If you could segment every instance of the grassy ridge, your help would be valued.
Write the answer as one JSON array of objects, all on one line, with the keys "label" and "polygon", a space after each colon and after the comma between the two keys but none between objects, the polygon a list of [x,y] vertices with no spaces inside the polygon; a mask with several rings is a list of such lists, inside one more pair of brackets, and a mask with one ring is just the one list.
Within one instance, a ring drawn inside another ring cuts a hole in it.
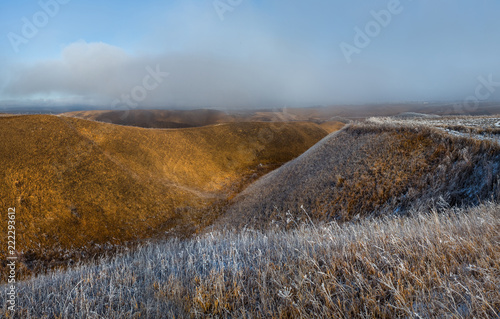
[{"label": "grassy ridge", "polygon": [[[287,211],[301,211],[302,204],[313,219],[327,221],[345,221],[369,215],[399,214],[421,206],[426,208],[437,204],[448,206],[477,204],[482,200],[498,199],[500,192],[500,146],[493,142],[449,136],[438,130],[424,127],[385,126],[361,124],[351,126],[329,136],[299,157],[260,179],[236,197],[226,216],[219,222],[221,226],[231,225],[260,227],[269,227],[272,223],[287,224]],[[306,214],[302,214],[302,219],[307,219]],[[248,210],[255,213],[247,215]]]},{"label": "grassy ridge", "polygon": [[[232,195],[235,187],[246,182],[245,176],[265,173],[270,169],[299,155],[327,134],[323,129],[313,123],[251,123],[229,124],[189,129],[171,130],[156,130],[120,126],[64,117],[36,116],[0,117],[0,207],[17,207],[17,248],[25,265],[32,266],[35,260],[62,261],[86,256],[107,247],[142,238],[148,238],[179,227],[184,232],[192,232],[197,225],[184,208],[206,208]],[[4,260],[5,251],[1,250],[0,258]],[[6,245],[5,237],[0,242]]]},{"label": "grassy ridge", "polygon": [[[125,182],[137,182],[127,195],[148,196],[155,202],[148,215],[167,197],[175,210],[163,226],[153,224],[154,229],[172,230],[177,225],[210,223],[231,202],[229,212],[217,222],[224,230],[204,233],[187,239],[175,238],[148,244],[118,255],[18,283],[17,314],[0,308],[0,316],[8,318],[41,317],[56,318],[123,317],[178,318],[372,318],[416,317],[493,318],[500,316],[500,205],[479,203],[491,198],[499,200],[500,146],[494,142],[447,135],[441,130],[418,126],[355,124],[326,137],[299,157],[260,179],[233,198],[245,184],[300,150],[297,145],[306,143],[320,127],[310,123],[277,124],[249,123],[165,131],[130,128],[72,119],[45,117],[51,128],[67,128],[76,134],[58,134],[37,124],[40,118],[28,117],[31,121],[17,134],[31,144],[18,152],[8,143],[0,146],[13,152],[5,163],[24,162],[15,166],[22,171],[34,167],[44,169],[37,157],[67,159],[71,151],[58,158],[66,143],[76,140],[78,161],[55,173],[70,174],[68,190],[77,186],[96,198],[108,187],[116,187],[118,194],[129,187]],[[24,182],[13,169],[5,171],[6,181],[12,187],[23,189]],[[18,203],[46,201],[32,185]],[[27,176],[42,181],[50,171],[31,170]],[[16,136],[16,122],[10,122],[2,137]],[[102,174],[85,186],[96,164]],[[81,220],[81,210],[79,206],[68,209],[70,215]],[[18,217],[30,212],[22,204]],[[51,148],[42,144],[49,140],[59,147]],[[159,197],[153,193],[162,187],[166,190]],[[127,214],[139,214],[122,205]],[[0,298],[0,305],[6,302],[4,293]],[[143,227],[141,219],[134,227]],[[92,219],[102,222],[102,217]]]},{"label": "grassy ridge", "polygon": [[[276,229],[265,232],[238,232],[212,233],[188,240],[173,239],[161,244],[147,245],[138,251],[92,265],[85,265],[70,271],[56,273],[18,284],[18,317],[79,318],[103,317],[108,318],[203,318],[207,317],[234,318],[391,318],[399,317],[416,318],[497,318],[500,314],[500,259],[500,206],[489,205],[463,211],[449,210],[439,214],[419,213],[410,218],[387,218],[340,225],[302,226],[287,232]],[[0,313],[5,319],[14,316],[3,308]],[[6,294],[1,294],[0,304],[4,304]]]},{"label": "grassy ridge", "polygon": [[188,110],[118,110],[111,111],[109,110],[79,111],[71,112],[61,114],[64,116],[122,125],[133,126],[148,128],[183,128],[204,126],[224,123],[239,122],[279,122],[308,121],[318,123],[329,132],[342,128],[343,123],[336,121],[326,112],[317,112],[312,109],[285,109],[258,111],[247,110],[226,112],[208,109]]},{"label": "grassy ridge", "polygon": [[234,117],[227,114],[221,111],[204,109],[198,110],[131,110],[121,111],[117,110],[113,111],[80,111],[64,113],[64,116],[72,117],[116,124],[142,127],[147,128],[177,128],[196,127],[237,121]]}]

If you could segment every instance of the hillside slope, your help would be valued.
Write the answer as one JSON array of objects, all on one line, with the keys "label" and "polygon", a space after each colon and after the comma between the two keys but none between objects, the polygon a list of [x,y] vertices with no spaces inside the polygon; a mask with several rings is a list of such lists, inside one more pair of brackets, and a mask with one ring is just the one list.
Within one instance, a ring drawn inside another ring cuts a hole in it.
[{"label": "hillside slope", "polygon": [[293,221],[309,219],[328,221],[346,221],[360,216],[402,213],[413,208],[436,205],[453,206],[476,204],[480,201],[499,197],[500,169],[500,146],[496,143],[461,137],[454,137],[432,128],[361,124],[351,126],[330,135],[296,159],[263,177],[237,196],[224,217],[217,224],[224,227],[231,225],[265,228],[274,223],[291,226]]},{"label": "hillside slope", "polygon": [[[249,175],[254,178],[299,155],[327,134],[320,126],[310,123],[237,123],[188,129],[159,130],[120,126],[71,118],[44,115],[0,117],[0,205],[5,208],[16,207],[17,250],[26,261],[44,258],[51,260],[71,256],[75,253],[71,248],[82,248],[82,254],[89,254],[93,249],[140,238],[147,238],[194,221],[185,214],[193,208],[206,208],[230,196],[249,180]],[[6,238],[2,237],[2,243],[6,248]],[[0,259],[6,260],[2,249]],[[7,233],[4,222],[2,228]]]},{"label": "hillside slope", "polygon": [[[111,259],[102,259],[97,263],[79,265],[68,271],[59,271],[17,284],[16,312],[9,311],[6,307],[0,308],[0,317],[6,318],[242,318],[280,318],[498,318],[500,314],[500,244],[500,205],[482,205],[468,210],[446,210],[440,214],[427,214],[421,211],[413,217],[384,218],[340,225],[334,223],[320,227],[308,225],[287,231],[274,229],[267,231],[213,232],[186,240],[173,239],[163,242],[142,246],[139,251],[129,252]],[[0,294],[0,305],[8,302],[9,294]],[[0,289],[8,291],[8,285],[0,285]]]}]

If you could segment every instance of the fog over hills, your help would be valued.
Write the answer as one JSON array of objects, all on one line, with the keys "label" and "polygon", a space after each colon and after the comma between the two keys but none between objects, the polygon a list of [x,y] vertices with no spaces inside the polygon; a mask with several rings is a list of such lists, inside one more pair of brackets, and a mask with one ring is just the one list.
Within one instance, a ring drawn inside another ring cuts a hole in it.
[{"label": "fog over hills", "polygon": [[275,319],[304,318],[500,318],[500,1],[364,0],[357,1],[251,0],[105,0],[19,0],[0,2],[0,194],[0,318],[117,318],[270,318]]}]

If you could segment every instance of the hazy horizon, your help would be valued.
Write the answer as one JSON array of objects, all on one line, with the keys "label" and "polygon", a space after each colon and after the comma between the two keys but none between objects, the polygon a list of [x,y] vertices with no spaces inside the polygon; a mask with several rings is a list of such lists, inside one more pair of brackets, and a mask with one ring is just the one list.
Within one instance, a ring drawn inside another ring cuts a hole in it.
[{"label": "hazy horizon", "polygon": [[450,101],[483,102],[500,100],[500,44],[497,40],[499,3],[492,0],[473,2],[390,0],[349,3],[325,1],[251,1],[247,0],[175,1],[166,2],[151,0],[142,2],[110,1],[45,0],[35,1],[23,0],[0,5],[0,26],[4,35],[0,45],[0,106],[38,107],[83,105],[97,109],[130,108],[255,108],[418,101]]}]

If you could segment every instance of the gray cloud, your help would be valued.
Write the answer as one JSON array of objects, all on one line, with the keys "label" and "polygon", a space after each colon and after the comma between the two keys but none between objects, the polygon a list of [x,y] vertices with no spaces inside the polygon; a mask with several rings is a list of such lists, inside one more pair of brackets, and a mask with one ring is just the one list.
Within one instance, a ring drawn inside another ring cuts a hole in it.
[{"label": "gray cloud", "polygon": [[60,59],[40,62],[33,65],[13,68],[11,73],[15,75],[5,88],[3,93],[11,97],[39,97],[69,100],[72,96],[76,102],[91,100],[105,107],[115,99],[130,92],[135,86],[141,85],[143,77],[148,74],[147,67],[154,69],[158,66],[161,71],[170,73],[168,78],[155,89],[148,93],[147,98],[137,104],[144,107],[162,107],[167,106],[190,107],[256,107],[285,104],[322,103],[327,102],[324,95],[326,79],[320,73],[320,68],[297,57],[287,60],[270,61],[260,58],[225,58],[209,54],[168,54],[157,56],[132,56],[119,48],[103,43],[76,42],[66,47],[63,51]]},{"label": "gray cloud", "polygon": [[[404,65],[398,68],[380,63],[358,63],[349,65],[341,62],[316,62],[305,54],[286,54],[287,48],[274,47],[271,56],[258,55],[254,56],[224,58],[218,55],[205,53],[148,55],[132,55],[117,47],[102,43],[88,43],[80,41],[67,46],[62,52],[60,59],[37,62],[38,63],[10,68],[10,80],[4,88],[3,95],[18,101],[31,101],[35,104],[81,104],[109,109],[115,107],[114,101],[125,95],[130,95],[134,87],[141,86],[148,68],[169,72],[169,76],[153,90],[147,92],[144,100],[138,101],[135,107],[150,108],[168,107],[187,108],[199,107],[244,108],[317,105],[322,104],[380,102],[409,100],[438,99],[450,97],[460,100],[473,93],[480,75],[489,75],[466,70],[461,72],[462,77],[456,77],[453,69],[438,76],[432,71],[409,72]],[[499,98],[500,87],[492,94],[491,99]],[[500,82],[500,77],[494,74],[493,79]]]},{"label": "gray cloud", "polygon": [[[141,21],[139,30],[131,27],[101,38],[114,39],[119,32],[123,46],[137,50],[133,52],[105,43],[90,43],[81,41],[67,45],[56,59],[38,59],[31,64],[21,59],[0,67],[0,97],[5,101],[14,101],[19,104],[76,104],[107,108],[113,107],[113,101],[131,93],[136,86],[141,86],[149,66],[170,74],[155,90],[148,90],[144,100],[137,101],[138,107],[217,107],[224,108],[302,106],[324,104],[359,103],[422,100],[462,100],[474,93],[478,83],[478,77],[492,74],[495,81],[500,81],[500,70],[496,61],[500,49],[495,33],[499,24],[497,17],[486,6],[476,13],[466,8],[475,4],[456,4],[451,1],[436,1],[405,2],[405,10],[348,65],[338,46],[342,41],[352,42],[355,35],[354,27],[362,27],[371,20],[370,10],[380,10],[387,7],[387,1],[354,2],[350,5],[329,1],[311,2],[276,0],[267,2],[264,11],[259,2],[246,1],[220,21],[210,2],[182,1],[169,10],[148,13],[147,22]],[[500,99],[500,87],[496,88],[489,100]],[[107,28],[105,23],[96,33]]]}]

